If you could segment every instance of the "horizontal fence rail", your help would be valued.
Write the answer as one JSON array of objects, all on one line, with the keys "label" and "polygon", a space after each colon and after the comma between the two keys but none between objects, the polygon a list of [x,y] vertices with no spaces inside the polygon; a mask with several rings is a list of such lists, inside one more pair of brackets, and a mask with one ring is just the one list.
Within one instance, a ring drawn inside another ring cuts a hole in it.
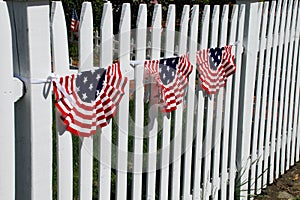
[{"label": "horizontal fence rail", "polygon": [[[210,6],[184,5],[179,24],[175,4],[169,5],[166,17],[162,5],[156,4],[153,11],[144,4],[139,5],[136,22],[132,20],[131,4],[123,4],[120,20],[113,18],[113,5],[109,2],[104,4],[99,29],[93,26],[93,11],[91,2],[83,2],[78,33],[72,37],[78,49],[78,59],[78,66],[70,68],[70,53],[68,35],[68,29],[62,2],[53,0],[50,8],[48,1],[28,2],[0,1],[0,61],[2,77],[0,87],[1,102],[0,107],[1,124],[0,139],[0,199],[58,199],[62,200],[83,199],[152,199],[171,200],[212,199],[247,199],[262,192],[265,187],[273,182],[299,161],[300,147],[300,100],[300,55],[299,50],[300,8],[299,1],[281,0],[237,5]],[[108,67],[115,60],[119,60],[123,75],[129,79],[115,117],[111,119],[109,125],[98,130],[96,135],[88,137],[77,137],[68,132],[60,118],[60,112],[55,110],[50,78],[74,74],[82,71]],[[159,92],[153,78],[148,73],[143,64],[145,60],[165,58],[187,54],[193,67],[183,101],[172,113],[161,113],[159,106]],[[201,49],[226,46],[232,44],[236,67],[236,73],[229,78],[226,85],[216,94],[210,95],[201,89],[198,77],[196,52]],[[119,22],[119,34],[113,35],[113,19]],[[151,13],[152,23],[147,22]]]}]

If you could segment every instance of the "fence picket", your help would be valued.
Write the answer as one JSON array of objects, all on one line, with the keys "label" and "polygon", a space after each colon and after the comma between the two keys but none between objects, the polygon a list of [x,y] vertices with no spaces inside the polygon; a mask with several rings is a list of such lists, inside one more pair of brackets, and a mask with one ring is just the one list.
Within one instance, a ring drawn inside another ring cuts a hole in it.
[{"label": "fence picket", "polygon": [[[123,199],[127,197],[127,182],[128,150],[128,120],[123,119],[124,116],[129,116],[129,83],[127,83],[124,89],[124,94],[119,106],[118,119],[118,140],[117,163],[118,168],[117,171],[117,182],[116,195],[116,199]],[[130,56],[130,30],[131,26],[130,19],[131,12],[129,3],[125,3],[122,7],[122,12],[120,21],[119,32],[119,58],[120,62],[121,70],[124,75],[128,77],[130,73],[124,66],[129,66]]]},{"label": "fence picket", "polygon": [[186,123],[188,123],[186,129],[183,133],[185,138],[185,142],[183,150],[183,153],[185,153],[184,165],[183,186],[183,199],[187,200],[192,199],[192,195],[190,194],[191,188],[191,177],[192,155],[193,140],[194,120],[194,114],[195,92],[195,88],[196,66],[196,56],[198,36],[199,11],[199,5],[194,5],[192,9],[192,14],[190,22],[190,30],[191,30],[189,38],[189,57],[190,61],[193,66],[193,70],[189,77],[189,82],[187,94],[187,110]]},{"label": "fence picket", "polygon": [[[224,88],[221,88],[216,96],[216,101],[215,118],[215,122],[213,132],[214,136],[213,140],[215,141],[212,144],[214,145],[213,150],[213,163],[212,172],[213,170],[212,181],[213,186],[212,189],[212,198],[214,199],[218,199],[219,197],[220,181],[220,174],[219,170],[220,166],[220,161],[221,155],[220,157],[221,146],[223,123],[222,125],[223,113],[223,106],[224,92]],[[219,46],[225,46],[227,42],[228,22],[229,6],[224,4],[221,19],[221,32],[219,32]]]},{"label": "fence picket", "polygon": [[[276,83],[276,79],[275,78],[277,73],[276,66],[277,53],[278,48],[277,47],[279,43],[279,27],[281,16],[282,15],[276,15],[275,26],[273,36],[272,55],[271,68],[270,66],[271,71],[270,80],[269,87],[270,85],[268,100],[268,109],[267,118],[266,133],[271,135],[270,165],[269,174],[269,184],[273,183],[274,178],[275,162],[276,140],[276,136],[275,127],[273,127],[273,122],[272,120],[274,107],[272,106],[275,106],[275,100],[273,105],[273,101],[275,95],[279,95],[273,90],[279,86],[275,87]],[[282,5],[281,0],[277,3],[276,13],[280,13]]]},{"label": "fence picket", "polygon": [[262,186],[265,187],[267,186],[268,174],[269,170],[268,165],[269,167],[270,146],[271,142],[270,141],[270,132],[267,131],[266,122],[268,120],[266,114],[267,116],[267,110],[272,108],[270,108],[270,104],[268,104],[268,97],[273,94],[273,90],[268,92],[268,84],[272,82],[270,81],[269,83],[269,77],[272,78],[271,71],[272,70],[270,65],[271,61],[271,57],[273,38],[274,25],[275,19],[274,17],[275,13],[276,3],[274,0],[271,5],[269,18],[268,25],[267,41],[266,48],[265,69],[264,77],[265,75],[263,86],[261,112],[261,116],[262,120],[260,122],[260,130],[259,134],[265,134],[265,142],[264,146],[265,148],[264,153],[264,157],[263,162],[264,160],[263,169],[263,182]]},{"label": "fence picket", "polygon": [[[73,156],[72,141],[72,137],[71,133],[65,130],[65,126],[60,119],[60,115],[59,111],[56,111],[56,126],[57,148],[57,164],[58,168],[57,173],[58,194],[57,198],[61,200],[73,200]],[[67,31],[64,12],[62,2],[56,1],[52,2],[51,23],[52,47],[53,62],[54,72],[62,76],[70,74],[69,65],[69,60]]]},{"label": "fence picket", "polygon": [[[300,133],[299,129],[300,125],[300,113],[298,109],[297,113],[298,111],[298,117],[297,128],[296,133],[297,131],[297,136],[298,140],[297,138],[296,155],[296,160],[298,163],[300,156],[299,157],[300,149]],[[298,68],[299,69],[300,61],[300,52],[298,52]],[[298,28],[297,30],[299,30],[300,24],[300,19],[299,15],[300,15],[298,12]],[[299,31],[298,31],[296,37],[296,38],[299,43],[299,39],[300,35]],[[297,88],[299,89],[295,90],[299,92],[300,83],[298,81],[297,86]],[[297,80],[299,81],[300,74],[299,73],[300,70],[299,70],[298,71],[298,77],[297,75],[298,79]],[[295,62],[297,62],[296,60]],[[299,7],[300,9],[300,6]],[[299,9],[298,10],[299,12]]]},{"label": "fence picket", "polygon": [[[84,2],[82,5],[81,15],[80,16],[79,39],[79,71],[84,71],[93,69],[93,23],[92,6],[90,2]],[[93,169],[93,135],[88,137],[81,137],[79,146],[80,152],[80,175],[79,173],[80,181],[79,188],[80,200],[87,199],[87,200],[92,199],[92,195]]]},{"label": "fence picket", "polygon": [[[97,134],[102,134],[99,137],[99,144],[98,153],[100,161],[98,162],[99,166],[99,181],[98,179],[99,187],[99,200],[104,199],[111,199],[111,170],[112,138],[112,122],[106,126],[101,129]],[[100,67],[105,68],[112,64],[113,56],[113,26],[110,25],[113,24],[112,9],[112,3],[108,2],[104,4],[101,23],[100,26],[100,36],[101,40],[100,45]]]},{"label": "fence picket", "polygon": [[[275,86],[274,105],[273,112],[273,116],[280,117],[279,114],[281,114],[281,112],[277,113],[278,109],[280,112],[280,106],[278,101],[279,93],[280,79],[281,70],[281,66],[283,54],[284,33],[284,29],[286,21],[286,13],[287,1],[285,0],[284,1],[282,9],[282,12],[280,24],[279,41],[279,45],[277,62],[276,81]],[[276,140],[276,154],[275,175],[275,179],[279,178],[280,172],[280,159],[281,139],[281,135],[280,126],[279,128],[280,123],[279,119],[273,119],[272,128],[274,134],[275,134],[277,129]],[[276,124],[278,120],[278,126],[276,129]]]},{"label": "fence picket", "polygon": [[253,115],[252,111],[253,107],[254,89],[255,82],[256,72],[258,45],[259,30],[257,24],[259,24],[258,12],[260,3],[254,3],[250,5],[249,26],[247,31],[248,37],[246,42],[247,46],[246,50],[248,54],[245,62],[245,66],[254,66],[256,67],[247,68],[243,69],[243,73],[247,74],[242,82],[241,97],[242,104],[239,116],[240,125],[239,130],[239,137],[240,141],[238,141],[240,147],[237,151],[242,155],[239,155],[239,161],[240,165],[239,168],[241,189],[240,190],[240,194],[241,198],[245,198],[247,195],[247,184],[242,184],[248,182],[249,178],[249,171],[251,163],[250,151],[251,131],[252,119]]},{"label": "fence picket", "polygon": [[[228,179],[230,182],[229,172],[228,159],[230,151],[229,150],[230,142],[231,144],[230,137],[232,131],[230,128],[230,124],[231,106],[232,98],[231,98],[233,90],[233,77],[232,77],[227,80],[225,91],[224,108],[223,124],[224,122],[223,129],[223,133],[222,148],[223,148],[221,160],[222,165],[221,172],[221,200],[223,197],[223,199],[227,197],[227,187]],[[231,16],[231,24],[228,43],[232,44],[236,42],[237,34],[236,36],[237,30],[238,5],[234,5]],[[232,52],[235,52],[236,48],[237,47],[233,46]],[[221,45],[221,46],[226,45],[226,43],[222,44]],[[234,53],[234,54],[236,58],[236,54]]]},{"label": "fence picket", "polygon": [[[143,149],[144,127],[144,68],[143,64],[136,66],[135,73],[135,115],[134,146],[134,153],[133,178],[132,195],[132,199],[137,200],[142,199],[142,183],[143,161]],[[141,61],[145,60],[146,50],[146,45],[147,23],[147,8],[146,4],[141,4],[139,7],[139,11],[136,26],[137,24],[136,35],[136,60]]]},{"label": "fence picket", "polygon": [[0,120],[2,124],[1,128],[0,137],[0,177],[2,177],[0,180],[0,198],[3,199],[11,200],[15,199],[15,168],[15,129],[14,108],[14,104],[23,94],[23,84],[19,79],[13,78],[13,63],[12,40],[10,20],[7,6],[6,2],[0,2],[0,13],[2,14],[0,18],[0,24],[1,28],[0,37],[0,42],[1,46],[0,51],[0,63],[1,67],[0,72],[3,75],[0,82],[0,92],[1,96],[0,113],[2,113]]},{"label": "fence picket", "polygon": [[[262,184],[262,180],[263,174],[262,167],[264,156],[263,157],[264,141],[264,132],[258,132],[263,128],[260,126],[260,122],[264,120],[264,116],[261,116],[261,110],[264,109],[261,102],[262,100],[263,81],[266,80],[266,68],[264,65],[265,57],[266,41],[267,22],[268,18],[269,6],[269,2],[259,4],[263,7],[263,12],[261,12],[259,17],[260,19],[262,15],[261,29],[260,34],[260,39],[259,54],[257,83],[256,87],[255,108],[255,115],[254,130],[255,134],[258,134],[258,143],[257,141],[258,146],[253,147],[257,152],[257,161],[253,160],[254,155],[252,153],[252,162],[256,162],[257,168],[257,169],[254,180],[256,179],[257,180],[256,185],[256,193],[261,193]],[[254,166],[254,170],[256,168],[255,164]]]},{"label": "fence picket", "polygon": [[[293,166],[295,161],[298,162],[299,160],[299,136],[297,131],[298,127],[297,123],[298,119],[298,115],[297,114],[299,106],[299,94],[300,80],[299,82],[300,75],[299,64],[300,60],[299,51],[299,35],[300,35],[299,31],[296,31],[295,34],[295,49],[293,58],[293,68],[295,68],[297,69],[297,73],[295,89],[295,107],[293,115],[293,133],[295,141],[293,139],[292,148],[292,154],[291,163]],[[300,3],[298,6],[298,12],[297,21],[296,30],[299,30],[300,26],[300,13],[299,11],[300,7]],[[297,57],[298,59],[298,64],[297,61]],[[297,139],[297,143],[296,141]]]},{"label": "fence picket", "polygon": [[[288,78],[286,82],[288,89],[286,90],[286,94],[289,101],[289,105],[288,106],[286,102],[285,105],[285,110],[284,123],[285,131],[287,128],[287,134],[288,132],[287,139],[287,144],[286,149],[287,147],[286,153],[287,157],[286,158],[286,168],[284,169],[288,170],[290,168],[291,152],[292,126],[292,114],[294,106],[293,104],[294,102],[294,96],[295,90],[294,92],[295,76],[295,72],[296,74],[295,68],[296,67],[292,68],[292,56],[288,56],[288,60],[287,67],[288,65],[288,70],[287,75],[288,73]],[[295,23],[297,15],[298,1],[295,1],[293,5],[292,7],[291,5],[290,12],[293,12],[289,40],[289,55],[293,54],[293,52],[297,49],[294,49],[294,45],[295,37],[294,39],[295,31]],[[290,99],[289,97],[290,94]]]},{"label": "fence picket", "polygon": [[[181,166],[182,144],[182,133],[183,107],[183,103],[177,106],[177,110],[175,112],[174,136],[173,156],[172,175],[172,182],[171,199],[174,200],[179,200],[180,198],[180,184],[181,180],[180,176],[181,170]],[[186,54],[187,46],[188,31],[188,27],[189,13],[190,7],[189,5],[185,5],[183,9],[182,14],[180,25],[179,46],[178,55],[181,55]]]},{"label": "fence picket", "polygon": [[[170,138],[171,118],[171,114],[162,114],[163,118],[163,130],[162,141],[161,162],[161,175],[160,180],[161,178],[160,189],[160,199],[168,200],[169,192],[168,186],[169,184],[169,176],[170,170],[169,172],[170,150]],[[175,31],[175,4],[170,4],[168,10],[168,14],[166,22],[166,26],[164,50],[164,56],[166,57],[174,56]]]},{"label": "fence picket", "polygon": [[[148,172],[147,177],[147,185],[146,198],[150,200],[155,199],[155,191],[156,175],[156,171],[157,157],[156,159],[157,151],[157,141],[158,119],[157,121],[158,115],[158,109],[155,104],[158,104],[158,95],[157,86],[153,83],[155,83],[152,77],[151,84],[150,104],[149,109],[149,120],[150,122],[148,126],[149,131],[148,138],[148,152],[147,168]],[[161,37],[161,18],[162,20],[161,5],[156,3],[154,10],[152,21],[151,46],[151,59],[160,59]]]},{"label": "fence picket", "polygon": [[[196,142],[195,147],[194,153],[195,152],[194,170],[193,191],[193,199],[196,200],[200,200],[201,198],[201,191],[202,187],[201,182],[203,182],[203,180],[201,180],[202,173],[201,172],[202,166],[203,140],[203,133],[204,119],[205,97],[204,91],[199,88],[199,91],[197,91],[198,102],[196,102],[197,104],[197,110],[195,118],[196,120],[195,125],[196,123],[196,134],[195,138]],[[201,43],[200,48],[202,49],[207,48],[208,44],[208,37],[210,14],[210,6],[206,5],[203,12],[202,19],[201,39]]]},{"label": "fence picket", "polygon": [[[278,125],[279,137],[281,137],[281,143],[280,170],[280,174],[282,174],[285,172],[286,160],[286,150],[287,136],[286,123],[284,123],[284,118],[286,118],[286,114],[287,110],[285,108],[284,110],[285,105],[283,104],[288,105],[288,93],[287,94],[288,89],[286,87],[286,81],[290,81],[288,76],[289,76],[290,69],[287,69],[287,56],[289,48],[290,27],[291,21],[291,13],[292,9],[293,1],[289,1],[288,5],[287,14],[287,20],[285,25],[284,36],[284,46],[283,61],[282,65],[278,65],[281,66],[281,80],[280,97],[279,104],[280,102],[279,113],[279,123]],[[278,154],[280,153],[278,150]]]},{"label": "fence picket", "polygon": [[233,99],[232,103],[233,103],[231,118],[232,118],[231,127],[232,132],[231,135],[230,141],[231,141],[229,159],[230,160],[229,167],[229,196],[228,194],[229,199],[234,199],[235,195],[234,193],[235,189],[235,188],[241,186],[235,184],[235,180],[237,169],[236,163],[237,161],[237,157],[238,153],[235,151],[237,150],[238,124],[239,103],[240,97],[240,84],[241,80],[242,62],[243,47],[244,39],[243,41],[244,35],[245,10],[245,6],[243,3],[240,7],[239,14],[239,19],[237,37],[237,41],[240,41],[237,45],[236,52],[236,72],[233,76]]}]

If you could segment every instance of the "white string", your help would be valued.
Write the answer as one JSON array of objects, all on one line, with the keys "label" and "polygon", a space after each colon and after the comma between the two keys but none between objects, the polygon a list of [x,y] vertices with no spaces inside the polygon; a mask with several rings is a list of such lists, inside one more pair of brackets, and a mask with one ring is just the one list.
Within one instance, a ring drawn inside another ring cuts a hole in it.
[{"label": "white string", "polygon": [[39,84],[50,83],[54,80],[58,78],[58,76],[56,74],[52,73],[51,74],[47,79],[43,79],[27,78],[19,75],[15,75],[15,77],[20,79],[22,81],[26,83],[33,84]]}]

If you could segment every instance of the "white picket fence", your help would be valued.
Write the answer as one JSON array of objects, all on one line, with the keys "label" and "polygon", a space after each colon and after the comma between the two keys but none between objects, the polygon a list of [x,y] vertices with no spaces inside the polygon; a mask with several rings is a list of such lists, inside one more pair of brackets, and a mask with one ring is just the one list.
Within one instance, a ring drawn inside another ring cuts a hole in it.
[{"label": "white picket fence", "polygon": [[[299,160],[300,146],[299,113],[300,83],[300,64],[299,45],[300,25],[299,0],[281,0],[270,3],[252,3],[247,10],[245,5],[234,5],[230,10],[229,5],[219,6],[205,6],[202,16],[199,16],[199,5],[183,7],[179,35],[175,37],[175,5],[169,5],[166,27],[162,32],[162,8],[160,4],[155,5],[152,22],[152,31],[147,33],[147,5],[140,5],[135,31],[131,30],[131,17],[130,4],[123,4],[118,37],[118,58],[122,67],[122,71],[134,84],[132,89],[127,83],[124,96],[120,104],[117,117],[106,127],[99,130],[96,136],[80,139],[79,150],[79,174],[75,174],[73,167],[74,163],[73,138],[64,128],[56,112],[56,133],[52,133],[53,116],[51,110],[52,106],[51,83],[38,84],[49,77],[52,71],[58,75],[65,75],[77,72],[69,69],[68,37],[65,17],[61,1],[54,1],[51,6],[51,19],[49,19],[50,7],[47,1],[0,1],[0,71],[2,75],[0,82],[0,93],[1,97],[0,112],[1,131],[0,136],[0,199],[44,200],[51,199],[69,200],[74,199],[138,199],[248,199],[254,194],[260,194],[262,189],[270,184]],[[185,102],[171,115],[162,114],[155,105],[157,100],[153,84],[144,91],[144,68],[142,64],[131,67],[129,63],[133,52],[137,61],[144,61],[150,44],[150,57],[154,59],[173,56],[175,47],[178,46],[178,55],[189,53],[190,62],[196,66],[196,51],[205,48],[232,44],[238,41],[234,49],[236,59],[237,71],[228,81],[226,86],[216,95],[209,96],[198,87],[196,81],[196,67],[190,76]],[[79,39],[79,70],[87,70],[93,68],[93,20],[91,2],[84,2],[81,9]],[[112,5],[108,2],[104,6],[100,29],[100,66],[105,67],[111,64],[114,56],[113,15]],[[73,181],[75,176],[79,178],[79,196],[74,195]],[[98,159],[98,180],[93,176],[94,158]],[[146,95],[150,95],[150,104],[143,104]],[[133,139],[133,152],[129,151],[128,143]],[[96,185],[98,196],[93,195],[93,185]],[[129,106],[130,101],[134,101],[134,109],[130,111]],[[134,113],[134,127],[131,122],[130,112]],[[56,149],[54,149],[52,136],[56,136]],[[129,91],[134,91],[134,99],[130,100]],[[57,181],[53,180],[53,173],[57,173]],[[144,124],[147,120],[152,122],[144,128]],[[52,196],[54,189],[57,190],[57,196]],[[117,123],[117,130],[114,130],[113,122]],[[136,41],[132,52],[132,41]],[[112,174],[116,174],[116,180],[112,178]],[[55,153],[57,160],[52,159]],[[145,117],[149,110],[149,116]]]}]

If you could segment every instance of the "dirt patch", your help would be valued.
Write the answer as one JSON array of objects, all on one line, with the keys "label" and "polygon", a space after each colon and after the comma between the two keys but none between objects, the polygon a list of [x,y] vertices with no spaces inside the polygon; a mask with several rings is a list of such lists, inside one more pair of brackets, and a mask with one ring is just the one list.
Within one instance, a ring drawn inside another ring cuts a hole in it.
[{"label": "dirt patch", "polygon": [[300,162],[298,163],[297,163],[278,179],[274,181],[275,182],[271,185],[267,186],[267,188],[263,189],[262,194],[258,195],[255,199],[256,200],[269,199],[281,199],[296,200],[296,199],[300,200]]}]

